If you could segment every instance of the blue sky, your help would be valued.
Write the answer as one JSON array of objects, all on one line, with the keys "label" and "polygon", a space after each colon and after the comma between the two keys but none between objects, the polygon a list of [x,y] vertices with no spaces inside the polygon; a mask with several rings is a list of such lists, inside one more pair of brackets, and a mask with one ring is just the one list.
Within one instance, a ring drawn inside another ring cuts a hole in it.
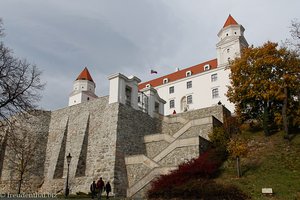
[{"label": "blue sky", "polygon": [[[300,19],[300,0],[294,0],[254,0],[250,1],[240,0],[212,0],[208,1],[190,0],[93,0],[0,0],[0,17],[3,21],[6,35],[3,39],[6,45],[12,49],[16,57],[25,58],[30,62],[37,65],[43,72],[42,78],[47,84],[39,107],[48,110],[53,110],[65,107],[68,103],[68,97],[71,92],[73,82],[83,68],[87,66],[96,84],[96,92],[98,96],[108,95],[109,84],[107,77],[111,74],[118,72],[128,75],[134,75],[145,81],[170,73],[174,72],[176,68],[185,68],[215,58],[216,54],[215,46],[218,41],[217,34],[230,13],[237,22],[246,27],[245,36],[249,44],[259,45],[268,40],[280,43],[290,36],[289,31],[290,22],[294,19]],[[150,74],[151,69],[158,71],[158,75]]]}]

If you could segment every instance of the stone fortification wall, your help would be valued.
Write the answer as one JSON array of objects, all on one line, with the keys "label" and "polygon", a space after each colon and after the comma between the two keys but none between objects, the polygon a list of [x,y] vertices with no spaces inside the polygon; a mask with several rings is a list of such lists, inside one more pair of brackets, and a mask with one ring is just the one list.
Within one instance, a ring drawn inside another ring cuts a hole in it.
[{"label": "stone fortification wall", "polygon": [[[75,193],[80,191],[88,193],[90,185],[93,180],[98,180],[100,176],[106,181],[111,181],[113,194],[117,196],[126,196],[126,191],[128,184],[127,173],[125,165],[125,156],[138,154],[146,152],[146,148],[143,142],[144,135],[155,133],[161,130],[161,121],[157,119],[152,118],[147,114],[124,105],[116,103],[108,104],[108,97],[102,97],[95,100],[75,105],[51,112],[41,112],[40,116],[36,118],[35,125],[31,127],[30,134],[37,132],[38,147],[36,150],[38,156],[34,162],[36,177],[30,176],[31,191],[51,193],[63,193],[66,186],[67,167],[66,157],[69,153],[72,157],[69,169],[69,183],[70,193]],[[5,162],[8,159],[3,158],[1,168],[1,183],[3,187],[0,192],[12,192],[16,185],[8,166]]]},{"label": "stone fortification wall", "polygon": [[127,192],[127,196],[137,198],[144,197],[149,187],[149,182],[157,176],[155,172],[161,169],[171,169],[175,168],[182,163],[197,157],[210,146],[208,135],[214,126],[219,126],[226,116],[226,108],[220,105],[211,107],[163,117],[162,124],[160,132],[145,136],[144,140],[146,147],[146,153],[140,152],[145,155],[133,156],[126,158],[129,186]]},{"label": "stone fortification wall", "polygon": [[[185,161],[198,156],[208,145],[205,140],[208,130],[223,121],[226,110],[222,105],[168,116],[161,119],[152,118],[145,113],[125,105],[116,103],[108,104],[108,97],[102,97],[95,100],[75,105],[51,112],[40,111],[39,115],[31,118],[30,133],[35,136],[34,140],[39,141],[33,163],[34,175],[30,175],[30,181],[25,181],[23,189],[30,192],[64,193],[68,168],[66,160],[66,156],[70,153],[72,157],[69,169],[69,187],[71,193],[82,192],[88,193],[90,184],[101,176],[104,180],[111,182],[113,194],[117,196],[126,196],[128,192],[132,194],[143,195],[148,186],[149,180],[159,173],[166,173],[170,169]],[[4,157],[12,154],[2,144],[0,159],[0,193],[11,192],[16,192],[16,177],[8,165],[8,160]],[[143,189],[135,189],[141,179],[144,184]],[[212,114],[216,119],[212,118]]]},{"label": "stone fortification wall", "polygon": [[79,104],[52,112],[49,130],[49,135],[47,145],[45,167],[44,175],[45,179],[40,192],[63,192],[65,187],[65,182],[67,174],[67,167],[66,156],[70,153],[72,157],[70,165],[69,176],[69,185],[71,193],[75,193],[80,191],[85,192],[89,192],[89,188],[92,181],[103,177],[104,181],[111,181],[113,189],[114,188],[115,174],[116,140],[118,113],[119,104],[108,104],[108,97],[102,97],[92,101]]},{"label": "stone fortification wall", "polygon": [[183,118],[187,120],[191,120],[201,118],[213,116],[221,122],[225,121],[224,120],[224,116],[228,116],[230,115],[230,111],[223,106],[221,105],[218,105],[214,106],[190,111],[181,113],[174,115],[169,115],[170,118],[179,117]]},{"label": "stone fortification wall", "polygon": [[159,131],[163,134],[167,134],[172,135],[184,125],[183,123],[178,122],[170,123],[162,121],[161,131]]},{"label": "stone fortification wall", "polygon": [[[2,147],[1,152],[2,155],[0,156],[3,160],[1,161],[0,174],[0,193],[17,193],[18,189],[19,173],[16,168],[20,166],[20,157],[16,157],[19,151],[28,152],[33,152],[32,156],[25,155],[25,161],[29,161],[26,172],[24,173],[21,188],[21,192],[36,192],[41,185],[44,177],[44,167],[46,147],[47,142],[49,125],[50,119],[50,112],[46,111],[35,111],[28,115],[22,117],[16,118],[16,123],[12,126],[13,130],[11,133],[7,133],[6,142]],[[16,138],[22,139],[20,141],[16,140]],[[13,134],[13,136],[9,136],[9,134]],[[14,141],[14,144],[11,142]]]},{"label": "stone fortification wall", "polygon": [[157,141],[149,142],[145,143],[147,151],[147,154],[146,154],[149,158],[153,158],[154,157],[168,146],[169,146],[170,143],[164,140],[159,140],[161,141]]},{"label": "stone fortification wall", "polygon": [[[161,129],[161,121],[157,119],[151,117],[147,114],[143,112],[122,104],[119,104],[118,122],[117,139],[116,143],[117,147],[116,154],[115,177],[119,177],[115,184],[117,193],[122,196],[126,196],[126,190],[128,186],[128,176],[125,161],[125,157],[128,156],[140,154],[146,154],[146,147],[144,143],[144,136],[151,134],[156,133]],[[133,174],[129,176],[133,176],[134,172]]]}]

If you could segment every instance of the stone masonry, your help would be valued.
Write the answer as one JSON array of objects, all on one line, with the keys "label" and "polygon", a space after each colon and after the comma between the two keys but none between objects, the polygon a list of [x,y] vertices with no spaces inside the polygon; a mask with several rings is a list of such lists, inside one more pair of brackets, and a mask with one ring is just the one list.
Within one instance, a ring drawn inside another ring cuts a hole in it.
[{"label": "stone masonry", "polygon": [[197,157],[208,148],[209,144],[208,139],[209,141],[208,135],[214,126],[220,126],[227,114],[231,114],[222,106],[216,106],[208,108],[168,116],[162,118],[162,124],[160,132],[145,136],[143,141],[146,147],[146,152],[138,155],[127,156],[125,159],[128,177],[128,183],[127,196],[133,198],[141,198],[145,197],[146,193],[150,186],[150,182],[158,176],[167,173],[172,170],[177,168],[178,165]]},{"label": "stone masonry", "polygon": [[[163,116],[159,118],[152,118],[147,114],[129,106],[117,103],[109,104],[107,96],[51,112],[40,111],[39,116],[35,118],[35,125],[31,129],[32,134],[38,134],[39,147],[36,151],[36,162],[32,163],[38,174],[26,182],[28,186],[24,192],[63,193],[65,188],[67,172],[66,156],[70,153],[72,157],[69,170],[69,185],[71,193],[82,192],[88,193],[90,185],[93,180],[98,180],[100,176],[106,181],[110,181],[112,186],[112,194],[118,196],[143,197],[150,181],[157,175],[167,173],[181,163],[196,157],[208,146],[207,135],[213,126],[223,121],[223,115],[225,110],[223,106],[216,106],[205,109],[197,110],[170,116]],[[12,178],[12,171],[6,166],[9,154],[2,144],[0,156],[0,193],[15,193],[16,183]]]}]

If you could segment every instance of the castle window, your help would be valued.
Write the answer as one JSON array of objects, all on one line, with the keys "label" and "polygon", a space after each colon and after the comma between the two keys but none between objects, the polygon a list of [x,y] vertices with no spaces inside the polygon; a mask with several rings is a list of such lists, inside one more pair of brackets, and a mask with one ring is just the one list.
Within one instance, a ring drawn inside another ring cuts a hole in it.
[{"label": "castle window", "polygon": [[139,95],[138,97],[138,103],[142,102],[141,101],[141,99]]},{"label": "castle window", "polygon": [[212,98],[214,99],[219,97],[219,93],[218,88],[214,88],[213,90],[212,88]]},{"label": "castle window", "polygon": [[155,103],[154,111],[158,113],[159,113],[159,103],[157,102],[155,102]]},{"label": "castle window", "polygon": [[187,89],[192,88],[192,81],[189,81],[185,84],[187,84]]},{"label": "castle window", "polygon": [[192,75],[192,72],[190,71],[186,71],[186,77],[188,77]]},{"label": "castle window", "polygon": [[217,76],[217,72],[216,74],[212,74],[211,77],[211,82],[213,82],[217,81],[218,77]]},{"label": "castle window", "polygon": [[174,92],[174,86],[170,87],[169,88],[169,94],[175,93]]},{"label": "castle window", "polygon": [[188,95],[187,98],[187,104],[192,104],[193,103],[192,96],[193,95]]},{"label": "castle window", "polygon": [[207,64],[205,65],[204,66],[204,71],[206,71],[210,70],[210,66],[211,65]]},{"label": "castle window", "polygon": [[225,35],[228,36],[228,33]]},{"label": "castle window", "polygon": [[87,101],[91,100],[89,99],[91,98],[87,97]]},{"label": "castle window", "polygon": [[175,100],[170,100],[169,102],[169,106],[170,108],[174,108],[175,106]]},{"label": "castle window", "polygon": [[168,78],[164,78],[163,80],[163,84],[165,84],[169,82]]},{"label": "castle window", "polygon": [[237,32],[234,32],[234,34],[237,34]]},{"label": "castle window", "polygon": [[147,89],[148,88],[152,86],[149,84],[146,85]]},{"label": "castle window", "polygon": [[229,47],[227,50],[227,53],[231,52],[230,51]]}]

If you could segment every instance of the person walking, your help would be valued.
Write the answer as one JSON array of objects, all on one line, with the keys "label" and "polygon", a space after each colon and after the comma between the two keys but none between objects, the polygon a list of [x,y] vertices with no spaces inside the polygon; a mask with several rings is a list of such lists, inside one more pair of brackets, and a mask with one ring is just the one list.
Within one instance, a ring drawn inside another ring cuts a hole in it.
[{"label": "person walking", "polygon": [[98,200],[102,199],[101,198],[101,196],[104,186],[104,180],[103,182],[102,177],[99,177],[101,178],[97,181],[97,185],[96,186],[99,191],[98,192]]},{"label": "person walking", "polygon": [[109,194],[111,191],[111,186],[109,182],[108,180],[105,186],[106,195],[106,199],[109,199]]},{"label": "person walking", "polygon": [[92,196],[92,198],[93,200],[96,195],[96,184],[94,180],[90,187],[91,194]]}]

